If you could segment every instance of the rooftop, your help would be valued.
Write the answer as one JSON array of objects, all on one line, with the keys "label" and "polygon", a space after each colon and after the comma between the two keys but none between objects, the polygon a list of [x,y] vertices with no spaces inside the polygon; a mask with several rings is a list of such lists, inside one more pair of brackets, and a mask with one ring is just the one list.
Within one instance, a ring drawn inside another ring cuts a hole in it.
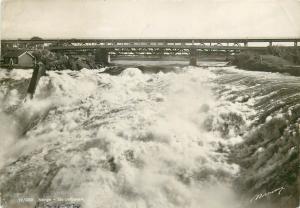
[{"label": "rooftop", "polygon": [[26,53],[33,57],[33,55],[29,53],[25,50],[13,50],[9,51],[5,53],[4,53],[3,57],[5,58],[6,57],[18,57],[24,53]]}]

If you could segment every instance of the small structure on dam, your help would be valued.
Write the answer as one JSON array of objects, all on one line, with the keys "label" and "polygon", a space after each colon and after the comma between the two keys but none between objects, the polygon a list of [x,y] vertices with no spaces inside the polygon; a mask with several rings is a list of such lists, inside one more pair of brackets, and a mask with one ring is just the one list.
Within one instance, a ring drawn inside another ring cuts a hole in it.
[{"label": "small structure on dam", "polygon": [[32,54],[27,51],[21,50],[12,50],[14,51],[9,51],[3,55],[3,65],[17,68],[31,68],[33,67],[35,62],[35,58]]}]

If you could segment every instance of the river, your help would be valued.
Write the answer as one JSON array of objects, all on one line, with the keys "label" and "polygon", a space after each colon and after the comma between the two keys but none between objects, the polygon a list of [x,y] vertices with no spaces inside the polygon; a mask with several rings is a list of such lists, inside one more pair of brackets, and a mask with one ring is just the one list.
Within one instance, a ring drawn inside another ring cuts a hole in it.
[{"label": "river", "polygon": [[152,62],[130,63],[119,63],[122,69],[113,75],[103,73],[99,70],[63,71],[48,71],[48,76],[42,77],[33,100],[24,100],[32,70],[0,71],[0,142],[0,186],[2,207],[53,207],[58,204],[63,204],[67,207],[77,204],[87,208],[147,208],[242,208],[246,207],[261,208],[295,208],[298,204],[297,184],[299,157],[298,153],[300,118],[300,78],[282,74],[263,72],[253,72],[240,70],[221,62],[207,62],[198,67],[193,67],[177,62]]}]

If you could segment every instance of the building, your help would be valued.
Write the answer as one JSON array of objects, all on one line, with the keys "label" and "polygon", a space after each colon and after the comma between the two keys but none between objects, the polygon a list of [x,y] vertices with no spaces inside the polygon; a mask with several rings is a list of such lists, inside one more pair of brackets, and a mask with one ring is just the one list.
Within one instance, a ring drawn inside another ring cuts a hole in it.
[{"label": "building", "polygon": [[35,61],[35,57],[27,51],[21,50],[13,50],[15,51],[10,51],[4,54],[3,57],[3,65],[7,66],[11,66],[15,68],[32,68],[34,65]]}]

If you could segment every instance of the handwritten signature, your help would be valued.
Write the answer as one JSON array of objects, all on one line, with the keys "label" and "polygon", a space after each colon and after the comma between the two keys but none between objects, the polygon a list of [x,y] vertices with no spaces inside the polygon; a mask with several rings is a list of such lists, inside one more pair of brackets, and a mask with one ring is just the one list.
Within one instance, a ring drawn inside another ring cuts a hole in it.
[{"label": "handwritten signature", "polygon": [[250,202],[253,203],[251,202],[256,201],[266,197],[273,194],[277,193],[279,196],[284,189],[285,189],[284,187],[280,187],[280,188],[275,189],[272,191],[264,193],[257,194],[252,198],[251,198]]}]

